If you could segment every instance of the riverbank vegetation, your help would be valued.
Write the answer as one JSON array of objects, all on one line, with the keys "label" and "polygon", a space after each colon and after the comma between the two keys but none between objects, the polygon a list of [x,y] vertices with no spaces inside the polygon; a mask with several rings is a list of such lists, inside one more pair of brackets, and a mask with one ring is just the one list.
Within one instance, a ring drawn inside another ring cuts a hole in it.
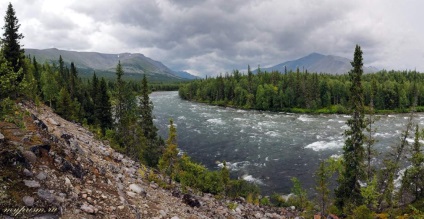
[{"label": "riverbank vegetation", "polygon": [[[301,113],[349,113],[350,89],[351,83],[348,74],[336,75],[302,72],[298,69],[294,72],[290,71],[283,74],[279,72],[263,72],[259,69],[257,74],[253,74],[249,67],[246,75],[235,69],[231,74],[220,75],[214,78],[200,79],[195,80],[181,86],[179,90],[180,97],[184,99],[216,105],[234,107],[238,108]],[[416,111],[424,112],[424,75],[414,71],[383,71],[376,73],[363,75],[361,78],[364,91],[364,103],[366,111],[372,105],[376,113],[408,113],[416,96],[417,101]]]}]

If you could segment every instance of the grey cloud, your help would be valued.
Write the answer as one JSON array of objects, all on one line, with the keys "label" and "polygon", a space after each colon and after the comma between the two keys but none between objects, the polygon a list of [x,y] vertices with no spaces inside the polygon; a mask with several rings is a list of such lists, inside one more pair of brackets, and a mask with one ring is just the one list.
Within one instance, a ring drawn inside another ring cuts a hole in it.
[{"label": "grey cloud", "polygon": [[[364,51],[364,61],[382,68],[394,68],[398,66],[413,65],[424,70],[423,58],[417,50],[423,46],[422,33],[419,22],[422,15],[404,4],[391,1],[342,1],[334,0],[318,1],[238,0],[233,1],[221,0],[141,0],[96,0],[84,1],[70,0],[63,3],[65,8],[52,8],[43,0],[37,0],[32,3],[25,3],[12,0],[23,28],[27,46],[42,48],[53,46],[65,49],[105,52],[141,52],[177,70],[191,70],[202,75],[214,75],[236,69],[245,69],[248,64],[255,67],[259,64],[265,67],[304,56],[312,52],[339,55],[349,58],[353,55],[354,44],[360,44]],[[0,5],[0,11],[5,11],[7,5]],[[413,5],[420,2],[411,0],[408,4]],[[62,10],[62,16],[57,10]]]}]

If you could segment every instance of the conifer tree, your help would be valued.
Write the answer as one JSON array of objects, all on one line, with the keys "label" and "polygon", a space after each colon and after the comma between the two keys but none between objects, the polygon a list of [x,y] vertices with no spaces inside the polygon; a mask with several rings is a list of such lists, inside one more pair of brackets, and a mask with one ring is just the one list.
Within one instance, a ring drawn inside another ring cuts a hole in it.
[{"label": "conifer tree", "polygon": [[350,90],[350,101],[352,113],[351,117],[347,122],[349,129],[345,131],[346,140],[343,149],[343,156],[344,160],[343,162],[344,170],[342,174],[339,178],[339,186],[336,190],[336,205],[341,209],[347,206],[349,208],[353,206],[358,206],[362,204],[363,200],[360,187],[359,180],[363,178],[365,173],[363,163],[365,154],[363,146],[365,138],[366,138],[362,131],[367,127],[364,118],[364,104],[363,89],[361,79],[363,72],[363,63],[362,52],[360,46],[356,45],[353,62],[351,62],[353,68],[349,73],[351,85]]},{"label": "conifer tree", "polygon": [[69,94],[67,90],[63,87],[60,91],[57,106],[57,113],[66,119],[71,119],[73,115],[72,108],[72,101]]},{"label": "conifer tree", "polygon": [[419,128],[416,124],[414,142],[411,149],[411,155],[410,161],[412,165],[405,173],[405,179],[403,187],[410,191],[414,198],[413,202],[417,200],[424,197],[424,155],[422,152],[422,147],[420,141],[420,137]]},{"label": "conifer tree", "polygon": [[158,139],[157,133],[157,129],[153,122],[153,114],[152,116],[153,105],[149,98],[149,91],[146,76],[145,74],[142,81],[141,93],[140,110],[141,118],[139,124],[143,131],[144,136],[147,138],[147,142],[146,147],[143,151],[143,159],[146,164],[153,167],[157,166],[160,157],[162,152],[162,143],[160,139]]},{"label": "conifer tree", "polygon": [[123,117],[124,105],[124,93],[125,85],[123,80],[122,77],[124,74],[121,63],[119,61],[116,68],[117,81],[116,86],[116,101],[117,101],[115,114],[117,122]]},{"label": "conifer tree", "polygon": [[170,121],[169,136],[166,142],[166,148],[162,156],[159,161],[159,169],[164,173],[170,176],[169,180],[169,184],[171,184],[171,180],[175,175],[177,171],[178,167],[177,168],[178,160],[177,162],[178,157],[177,140],[176,128],[175,127],[173,123],[173,122],[172,118]]},{"label": "conifer tree", "polygon": [[112,122],[111,105],[109,99],[109,97],[107,91],[107,86],[105,81],[104,78],[102,78],[99,86],[95,102],[96,102],[95,107],[96,105],[95,112],[95,116],[101,128],[102,134],[104,136],[106,132],[106,129],[110,129],[112,126]]},{"label": "conifer tree", "polygon": [[[23,39],[23,35],[19,31],[20,25],[14,9],[11,3],[9,3],[4,20],[5,22],[3,29],[4,30],[3,37],[1,40],[4,56],[9,63],[12,67],[14,72],[18,73],[19,69],[23,68],[25,63],[24,62],[25,57],[24,56],[24,51],[20,44],[20,40]],[[17,81],[20,82],[23,78],[23,72],[19,73]]]},{"label": "conifer tree", "polygon": [[141,95],[140,114],[141,112],[141,122],[140,124],[144,132],[144,134],[147,138],[151,139],[155,139],[157,134],[156,135],[157,129],[153,122],[153,114],[152,116],[153,105],[149,98],[149,91],[147,82],[146,75],[144,75],[142,80]]}]

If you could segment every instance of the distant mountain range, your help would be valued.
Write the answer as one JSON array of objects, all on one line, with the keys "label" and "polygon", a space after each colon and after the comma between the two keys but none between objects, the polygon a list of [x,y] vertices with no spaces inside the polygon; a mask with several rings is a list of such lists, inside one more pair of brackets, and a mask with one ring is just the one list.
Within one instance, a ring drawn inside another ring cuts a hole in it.
[{"label": "distant mountain range", "polygon": [[[343,57],[330,55],[324,55],[317,53],[313,53],[307,56],[291,61],[287,61],[283,63],[267,68],[261,68],[261,71],[267,71],[269,72],[274,71],[278,71],[284,74],[285,69],[294,71],[299,67],[300,71],[306,70],[309,72],[325,73],[334,74],[341,74],[348,73],[352,68],[351,64],[351,60]],[[364,65],[364,73],[372,73],[380,70],[372,66],[366,67]],[[253,73],[257,73],[256,69]]]},{"label": "distant mountain range", "polygon": [[41,50],[37,49],[25,49],[26,55],[31,55],[31,57],[36,57],[38,63],[42,63],[46,62],[51,63],[58,63],[60,54],[66,65],[70,65],[73,61],[80,73],[80,75],[84,77],[82,74],[90,75],[94,72],[100,76],[112,78],[115,77],[115,70],[119,60],[120,60],[125,74],[124,75],[126,78],[139,80],[145,73],[149,81],[179,81],[198,78],[197,77],[188,73],[189,72],[173,71],[160,62],[147,57],[142,54],[135,53],[108,54],[93,52],[81,52],[62,50],[53,48],[51,49],[45,49]]}]

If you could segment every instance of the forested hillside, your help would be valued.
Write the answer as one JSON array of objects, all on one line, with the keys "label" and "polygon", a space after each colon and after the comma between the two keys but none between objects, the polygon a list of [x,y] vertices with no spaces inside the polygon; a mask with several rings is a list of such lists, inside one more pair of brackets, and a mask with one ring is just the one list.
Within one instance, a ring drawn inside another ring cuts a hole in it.
[{"label": "forested hillside", "polygon": [[[270,72],[259,71],[257,75],[252,74],[249,67],[246,75],[235,69],[231,74],[220,75],[214,78],[199,79],[180,87],[179,94],[184,99],[220,105],[251,109],[294,112],[339,113],[347,113],[350,92],[349,88],[351,83],[348,74],[338,75],[322,74],[296,71],[285,74],[276,71]],[[422,112],[424,104],[424,75],[414,71],[383,71],[372,74],[366,74],[362,76],[364,91],[364,103],[368,108],[372,104],[377,111],[384,112],[388,111],[407,112],[417,97],[417,110]]]}]

